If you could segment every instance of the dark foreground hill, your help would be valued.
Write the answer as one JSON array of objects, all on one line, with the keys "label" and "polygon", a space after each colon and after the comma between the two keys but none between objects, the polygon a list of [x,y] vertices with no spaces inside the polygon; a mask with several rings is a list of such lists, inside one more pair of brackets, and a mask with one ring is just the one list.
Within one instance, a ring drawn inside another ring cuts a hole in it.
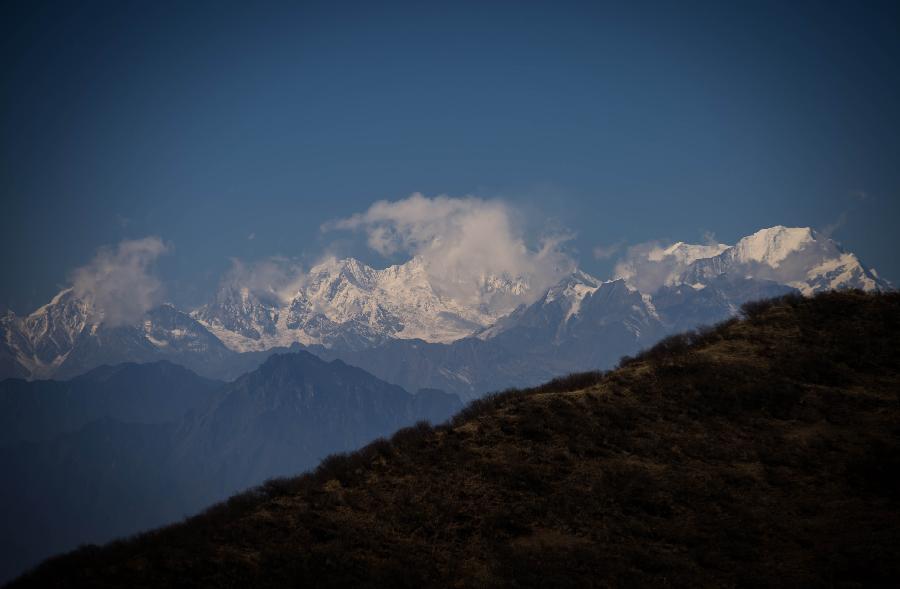
[{"label": "dark foreground hill", "polygon": [[746,307],[746,318],[706,331],[668,339],[611,373],[574,376],[531,390],[498,395],[473,404],[445,426],[409,428],[353,454],[329,458],[312,475],[276,481],[225,502],[186,522],[99,548],[87,547],[47,562],[14,584],[18,587],[117,586],[191,586],[224,587],[281,586],[699,586],[898,585],[900,571],[900,296],[847,293],[788,299]]}]

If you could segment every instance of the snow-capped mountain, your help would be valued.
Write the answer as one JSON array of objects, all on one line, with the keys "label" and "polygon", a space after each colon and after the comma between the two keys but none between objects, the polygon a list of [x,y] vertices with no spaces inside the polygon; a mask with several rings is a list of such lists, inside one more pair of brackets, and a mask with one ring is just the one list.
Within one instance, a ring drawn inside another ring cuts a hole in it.
[{"label": "snow-capped mountain", "polygon": [[418,258],[379,271],[354,259],[329,259],[313,267],[289,289],[258,288],[235,279],[226,281],[208,304],[188,314],[169,305],[159,306],[131,325],[109,327],[88,301],[78,299],[70,288],[61,292],[49,303],[24,318],[10,313],[0,319],[0,377],[44,378],[72,376],[104,363],[166,359],[185,365],[206,376],[227,379],[253,368],[275,349],[301,345],[325,357],[346,359],[383,379],[414,390],[425,387],[439,388],[470,397],[496,388],[532,384],[569,371],[612,366],[619,357],[649,345],[665,335],[732,317],[744,302],[798,291],[808,295],[824,290],[843,288],[882,290],[891,286],[837,243],[811,229],[779,226],[761,230],[731,245],[678,243],[641,250],[644,259],[633,258],[618,265],[616,279],[603,281],[577,269],[541,294],[533,292],[526,277],[484,275],[473,284],[457,284]]},{"label": "snow-capped mountain", "polygon": [[47,304],[22,319],[10,312],[0,322],[4,344],[10,354],[21,366],[25,375],[38,378],[54,373],[66,359],[79,336],[88,325],[89,307],[85,302],[75,297],[72,289],[65,289],[59,293]]},{"label": "snow-capped mountain", "polygon": [[611,349],[618,352],[616,359],[623,354],[622,347],[633,353],[640,346],[656,340],[665,332],[665,325],[650,297],[630,287],[622,280],[601,281],[580,271],[549,290],[545,297],[526,307],[521,307],[488,330],[478,335],[482,338],[518,353],[542,348],[542,354],[549,356],[559,355],[569,359],[579,358],[585,362],[604,364]]},{"label": "snow-capped mountain", "polygon": [[839,244],[810,228],[792,228],[778,226],[761,230],[740,240],[733,247],[727,247],[716,255],[693,260],[673,282],[683,284],[705,284],[708,280],[724,274],[744,276],[791,286],[807,296],[824,290],[850,288],[856,288],[868,291],[886,289],[890,286],[873,271],[866,268],[854,254],[844,251]]},{"label": "snow-capped mountain", "polygon": [[572,317],[578,315],[583,301],[598,290],[604,282],[580,270],[576,270],[548,290],[543,297],[531,305],[522,305],[490,326],[479,331],[475,335],[480,339],[485,340],[494,338],[516,326],[529,325],[553,325],[556,329],[554,340],[562,336],[561,332]]},{"label": "snow-capped mountain", "polygon": [[217,374],[233,354],[213,335],[189,315],[167,304],[152,309],[134,324],[110,327],[104,324],[102,316],[95,313],[90,302],[78,298],[72,289],[64,289],[48,303],[27,316],[19,317],[11,313],[0,319],[0,340],[4,362],[5,375],[34,379],[71,377],[103,364],[127,362],[143,362],[167,359],[185,365],[205,374]]},{"label": "snow-capped mountain", "polygon": [[[262,350],[294,343],[351,349],[370,347],[389,339],[420,339],[431,342],[451,342],[493,323],[520,302],[528,289],[526,280],[492,276],[483,277],[479,287],[484,295],[476,301],[462,302],[441,292],[433,283],[423,260],[417,257],[406,263],[376,270],[352,258],[328,260],[313,267],[296,290],[282,300],[265,300],[246,286],[225,284],[213,301],[191,314],[232,349],[237,351]],[[511,302],[504,305],[495,302],[506,296]]]},{"label": "snow-capped mountain", "polygon": [[616,272],[616,278],[624,279],[631,287],[640,288],[647,282],[645,274],[652,271],[654,281],[667,285],[678,284],[682,282],[682,275],[695,261],[717,256],[730,247],[724,244],[689,244],[682,242],[677,242],[667,247],[655,246],[645,252],[644,256],[624,261],[617,265]]},{"label": "snow-capped mountain", "polygon": [[[798,291],[807,295],[828,289],[855,288],[870,291],[890,288],[888,284],[862,265],[854,254],[846,252],[835,242],[809,228],[775,227],[761,230],[738,241],[737,245],[676,243],[666,247],[653,247],[643,253],[646,259],[618,265],[618,281],[602,281],[581,271],[576,271],[548,290],[544,296],[530,306],[522,306],[476,335],[482,340],[496,338],[509,331],[544,326],[542,337],[558,342],[570,337],[585,325],[596,321],[598,314],[609,316],[612,299],[602,297],[616,284],[630,292],[633,303],[619,314],[618,320],[633,326],[636,335],[656,320],[665,331],[690,329],[704,323],[714,323],[737,313],[742,303]],[[640,291],[637,285],[645,283],[641,271],[654,273],[658,288]]]},{"label": "snow-capped mountain", "polygon": [[531,305],[521,306],[494,326],[477,334],[448,344],[427,343],[417,340],[393,340],[370,349],[349,351],[316,350],[326,358],[340,358],[400,386],[416,385],[453,392],[465,400],[473,399],[487,392],[513,387],[532,386],[553,377],[576,371],[610,367],[623,355],[632,354],[656,341],[668,332],[649,298],[626,285],[623,280],[601,281],[580,271],[563,281]]}]

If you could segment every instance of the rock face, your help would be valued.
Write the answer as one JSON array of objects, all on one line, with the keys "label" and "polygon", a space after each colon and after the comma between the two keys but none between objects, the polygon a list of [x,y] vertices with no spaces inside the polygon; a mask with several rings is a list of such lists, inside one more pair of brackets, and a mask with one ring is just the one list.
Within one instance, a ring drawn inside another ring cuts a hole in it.
[{"label": "rock face", "polygon": [[642,258],[620,263],[616,279],[604,281],[577,270],[543,293],[532,292],[525,277],[481,276],[474,290],[478,295],[464,300],[450,296],[448,288],[420,258],[378,271],[354,259],[328,260],[312,268],[300,281],[281,292],[259,291],[236,279],[225,282],[210,303],[188,314],[168,305],[152,310],[136,325],[109,328],[91,319],[89,305],[67,290],[24,319],[10,314],[0,320],[0,377],[40,378],[73,376],[103,363],[167,359],[188,366],[202,375],[228,380],[254,368],[273,352],[299,345],[327,358],[340,358],[411,390],[432,387],[455,392],[467,398],[510,386],[528,386],[567,372],[610,367],[622,356],[652,344],[667,334],[719,321],[734,315],[744,302],[797,291],[807,295],[834,289],[887,290],[890,286],[837,243],[811,229],[776,226],[741,239],[736,245],[679,243],[649,249]]}]

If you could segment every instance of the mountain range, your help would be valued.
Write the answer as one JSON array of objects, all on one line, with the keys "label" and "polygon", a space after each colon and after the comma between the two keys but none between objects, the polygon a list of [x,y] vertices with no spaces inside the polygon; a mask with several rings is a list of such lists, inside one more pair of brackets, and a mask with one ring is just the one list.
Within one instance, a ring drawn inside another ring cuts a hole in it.
[{"label": "mountain range", "polygon": [[[331,457],[301,477],[271,481],[180,523],[102,546],[87,546],[42,564],[10,587],[601,587],[896,587],[900,581],[900,403],[900,295],[828,291],[810,298],[795,295],[745,305],[740,317],[705,330],[673,335],[611,371],[572,375],[529,390],[514,390],[477,400],[443,425],[409,427],[350,454]],[[240,404],[244,385],[282,382],[285,357],[278,355],[267,371],[231,390]]]},{"label": "mountain range", "polygon": [[205,377],[230,380],[260,364],[271,352],[305,349],[328,359],[340,358],[407,389],[438,388],[468,398],[511,386],[528,386],[570,371],[604,368],[671,333],[718,321],[734,314],[743,302],[796,291],[806,295],[832,289],[886,290],[891,286],[830,238],[810,229],[779,226],[758,231],[734,244],[677,244],[654,247],[618,265],[615,277],[604,281],[576,269],[544,292],[533,292],[527,276],[481,276],[475,287],[478,297],[451,296],[420,257],[379,271],[351,258],[319,263],[288,289],[276,292],[234,279],[226,280],[207,304],[188,312],[163,304],[132,325],[110,327],[70,290],[63,290],[49,303],[24,318],[8,313],[0,322],[0,377],[68,378],[103,364],[168,360],[188,367]]}]

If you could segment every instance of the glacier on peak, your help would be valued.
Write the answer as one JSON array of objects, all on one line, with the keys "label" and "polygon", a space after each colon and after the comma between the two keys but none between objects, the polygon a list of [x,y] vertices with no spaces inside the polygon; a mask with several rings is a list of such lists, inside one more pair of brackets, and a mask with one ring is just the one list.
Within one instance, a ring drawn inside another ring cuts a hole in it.
[{"label": "glacier on peak", "polygon": [[199,372],[210,374],[221,372],[222,364],[230,353],[222,342],[187,314],[166,303],[147,311],[142,318],[129,325],[104,324],[102,310],[95,309],[91,301],[79,298],[70,287],[59,293],[48,303],[26,316],[20,317],[10,314],[0,319],[0,359],[3,363],[4,376],[16,376],[26,378],[64,378],[76,375],[102,364],[112,364],[129,361],[146,362],[167,359],[181,363]]},{"label": "glacier on peak", "polygon": [[[742,262],[759,262],[776,268],[788,257],[803,250],[813,243],[824,243],[817,239],[817,234],[809,227],[790,228],[779,225],[770,228],[762,229],[749,236],[743,238],[733,247],[735,260]],[[835,245],[830,239],[825,238],[827,247]]]},{"label": "glacier on peak", "polygon": [[617,265],[617,276],[624,279],[629,285],[651,293],[664,286],[688,285],[700,290],[711,280],[722,275],[741,276],[790,286],[807,295],[829,289],[846,288],[859,288],[865,290],[881,290],[889,288],[888,284],[862,265],[855,255],[847,253],[833,240],[808,227],[787,227],[779,225],[758,231],[741,239],[734,245],[695,245],[678,242],[666,248],[656,246],[648,250],[637,250],[632,258]]},{"label": "glacier on peak", "polygon": [[684,264],[688,264],[698,259],[711,257],[719,254],[730,246],[723,244],[688,244],[684,242],[677,242],[664,249],[658,248],[650,251],[648,258],[653,261],[659,261],[666,257],[672,257]]},{"label": "glacier on peak", "polygon": [[[353,258],[329,258],[313,266],[297,283],[296,289],[277,302],[265,302],[250,295],[250,304],[227,304],[232,298],[220,294],[210,303],[194,311],[192,315],[232,349],[238,351],[261,350],[295,343],[357,349],[375,345],[388,339],[420,339],[430,342],[448,342],[458,340],[492,323],[521,303],[530,292],[527,279],[490,275],[481,276],[479,284],[465,284],[465,292],[476,293],[468,299],[458,296],[435,283],[424,259],[417,256],[404,263],[377,270]],[[226,283],[221,290],[234,288]]]}]

